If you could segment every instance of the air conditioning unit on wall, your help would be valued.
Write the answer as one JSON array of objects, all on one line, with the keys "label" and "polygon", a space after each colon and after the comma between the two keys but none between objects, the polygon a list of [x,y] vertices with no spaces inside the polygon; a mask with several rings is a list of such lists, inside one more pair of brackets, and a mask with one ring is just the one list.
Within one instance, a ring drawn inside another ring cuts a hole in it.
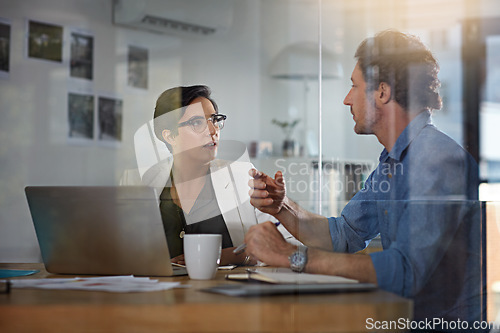
[{"label": "air conditioning unit on wall", "polygon": [[230,29],[233,19],[233,0],[113,0],[113,23],[117,25],[160,33],[189,36],[209,36],[219,34],[226,32]]}]

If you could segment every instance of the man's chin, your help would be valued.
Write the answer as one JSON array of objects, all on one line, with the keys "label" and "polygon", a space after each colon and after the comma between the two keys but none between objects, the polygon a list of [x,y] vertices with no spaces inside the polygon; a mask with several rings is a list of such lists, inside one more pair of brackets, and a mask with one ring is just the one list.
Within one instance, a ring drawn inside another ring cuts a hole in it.
[{"label": "man's chin", "polygon": [[356,124],[354,127],[354,132],[359,135],[360,135],[364,134],[363,129],[359,127]]},{"label": "man's chin", "polygon": [[373,134],[372,132],[367,130],[363,128],[359,128],[355,126],[354,128],[354,132],[359,135],[368,135]]}]

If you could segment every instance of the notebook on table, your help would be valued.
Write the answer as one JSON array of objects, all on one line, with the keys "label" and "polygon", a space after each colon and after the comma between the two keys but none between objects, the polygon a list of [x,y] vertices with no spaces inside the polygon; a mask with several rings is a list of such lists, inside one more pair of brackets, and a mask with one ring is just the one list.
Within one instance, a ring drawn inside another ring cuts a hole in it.
[{"label": "notebook on table", "polygon": [[202,289],[203,291],[231,296],[258,296],[271,295],[304,294],[340,293],[351,292],[364,292],[376,290],[376,285],[369,283],[360,283],[359,281],[338,276],[323,275],[317,274],[297,273],[292,271],[288,268],[276,268],[266,267],[264,268],[249,269],[244,273],[239,273],[226,275],[226,279],[231,280],[251,282],[250,283],[230,284],[223,284],[208,288]]},{"label": "notebook on table", "polygon": [[376,290],[376,286],[374,284],[366,283],[332,283],[290,284],[291,283],[282,284],[252,283],[254,284],[239,283],[241,284],[223,284],[200,290],[207,292],[221,294],[229,296],[240,296],[253,297],[271,295],[304,294],[344,293],[349,292],[366,292]]},{"label": "notebook on table", "polygon": [[119,275],[162,276],[187,275],[186,269],[172,265],[158,204],[157,196],[153,188],[133,186],[105,187],[57,186],[27,186],[25,191],[45,267],[48,272],[58,274],[87,275]]}]

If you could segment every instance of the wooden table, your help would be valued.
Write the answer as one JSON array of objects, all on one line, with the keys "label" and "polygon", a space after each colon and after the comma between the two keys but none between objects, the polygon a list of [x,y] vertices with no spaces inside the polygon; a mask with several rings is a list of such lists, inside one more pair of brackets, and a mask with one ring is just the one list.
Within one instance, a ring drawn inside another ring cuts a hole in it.
[{"label": "wooden table", "polygon": [[[202,292],[198,290],[223,283],[243,283],[226,281],[224,277],[227,272],[219,271],[215,280],[205,281],[197,281],[184,277],[161,278],[162,281],[178,281],[191,287],[157,292],[133,293],[114,293],[64,290],[12,289],[10,294],[0,294],[0,332],[194,332],[355,332],[366,331],[366,318],[383,321],[412,317],[412,302],[387,292],[379,290],[369,292],[311,295],[295,295],[240,298]],[[42,264],[0,264],[0,268],[21,269],[40,269],[38,274],[23,278],[34,278],[57,277],[46,272]]]}]

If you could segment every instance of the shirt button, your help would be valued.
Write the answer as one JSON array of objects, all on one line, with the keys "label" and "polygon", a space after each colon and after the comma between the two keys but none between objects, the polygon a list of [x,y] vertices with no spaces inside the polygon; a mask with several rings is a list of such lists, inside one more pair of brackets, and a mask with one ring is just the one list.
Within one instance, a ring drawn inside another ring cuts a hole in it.
[{"label": "shirt button", "polygon": [[384,210],[384,214],[387,215],[388,215],[388,211],[386,210]]},{"label": "shirt button", "polygon": [[390,173],[388,175],[389,180],[390,179],[391,179],[393,175]]}]

